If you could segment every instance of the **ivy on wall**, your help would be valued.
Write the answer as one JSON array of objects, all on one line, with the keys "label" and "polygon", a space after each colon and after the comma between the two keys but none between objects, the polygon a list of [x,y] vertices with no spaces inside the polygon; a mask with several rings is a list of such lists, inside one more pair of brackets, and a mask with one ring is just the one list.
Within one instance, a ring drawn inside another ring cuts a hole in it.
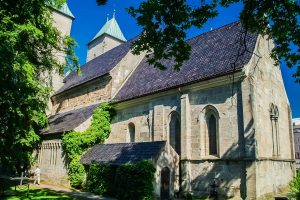
[{"label": "ivy on wall", "polygon": [[89,148],[96,144],[103,143],[108,137],[111,131],[110,126],[111,120],[114,113],[112,108],[110,104],[106,102],[104,102],[98,107],[94,110],[90,127],[83,132],[71,131],[64,134],[62,140],[62,144],[68,160],[69,164],[69,169],[68,174],[70,181],[72,187],[79,188],[81,187],[85,177],[85,170],[84,166],[80,162],[80,158],[83,153]]}]

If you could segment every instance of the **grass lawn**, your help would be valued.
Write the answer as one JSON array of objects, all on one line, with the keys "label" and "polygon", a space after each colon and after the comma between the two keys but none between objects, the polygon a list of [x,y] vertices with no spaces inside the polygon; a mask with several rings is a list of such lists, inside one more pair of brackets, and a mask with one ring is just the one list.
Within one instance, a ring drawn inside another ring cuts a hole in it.
[{"label": "grass lawn", "polygon": [[[6,195],[4,196],[4,200],[47,200],[57,199],[62,200],[78,200],[77,198],[71,197],[65,194],[51,191],[45,189],[41,189],[31,188],[30,189],[27,197],[27,190],[21,189],[23,190],[17,189],[17,191],[14,191],[14,187],[13,189],[12,187],[10,191],[6,191]],[[0,197],[0,199],[3,199],[3,197]]]}]

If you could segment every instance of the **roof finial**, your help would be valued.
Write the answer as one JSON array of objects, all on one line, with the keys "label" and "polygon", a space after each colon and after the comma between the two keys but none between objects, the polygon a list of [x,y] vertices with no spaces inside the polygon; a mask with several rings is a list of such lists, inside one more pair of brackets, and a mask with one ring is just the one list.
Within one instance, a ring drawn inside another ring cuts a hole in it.
[{"label": "roof finial", "polygon": [[109,19],[109,14],[107,14],[107,23]]},{"label": "roof finial", "polygon": [[113,18],[115,18],[115,16],[116,10],[114,8],[113,14]]}]

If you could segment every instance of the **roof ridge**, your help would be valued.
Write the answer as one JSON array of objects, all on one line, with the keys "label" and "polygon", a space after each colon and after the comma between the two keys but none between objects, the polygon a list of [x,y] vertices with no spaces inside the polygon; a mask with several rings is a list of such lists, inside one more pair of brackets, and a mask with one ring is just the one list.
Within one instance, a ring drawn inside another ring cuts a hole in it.
[{"label": "roof ridge", "polygon": [[226,28],[232,25],[241,23],[241,21],[239,20],[232,22],[228,24],[223,25],[215,29],[202,33],[186,40],[186,42],[190,42],[188,41],[195,39],[199,37],[204,36],[208,34],[210,34],[214,32],[219,31],[224,28]]}]

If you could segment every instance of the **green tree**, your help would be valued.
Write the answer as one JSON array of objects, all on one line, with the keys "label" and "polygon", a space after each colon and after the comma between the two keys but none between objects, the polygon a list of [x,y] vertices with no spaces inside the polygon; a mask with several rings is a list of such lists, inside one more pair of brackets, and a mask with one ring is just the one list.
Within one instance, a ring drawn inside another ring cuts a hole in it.
[{"label": "green tree", "polygon": [[289,197],[294,200],[299,200],[300,198],[300,173],[298,172],[294,178],[289,184],[289,186],[290,192]]},{"label": "green tree", "polygon": [[39,140],[37,130],[47,124],[47,118],[45,112],[51,89],[50,81],[45,78],[47,73],[51,71],[56,70],[62,73],[65,66],[56,59],[53,52],[60,52],[68,54],[68,63],[77,67],[78,63],[73,51],[74,41],[69,37],[63,37],[57,29],[52,26],[53,22],[51,11],[55,7],[60,7],[65,0],[16,0],[12,1],[0,0],[0,60],[1,64],[0,71],[0,143],[0,160],[2,167],[6,167],[19,172],[27,168],[30,163],[31,159],[32,150]]},{"label": "green tree", "polygon": [[[266,35],[275,42],[276,46],[272,51],[271,55],[278,63],[282,60],[286,62],[288,67],[296,67],[297,69],[294,75],[296,82],[300,83],[300,31],[299,24],[300,2],[295,0],[209,0],[200,0],[198,6],[193,6],[186,0],[144,0],[137,8],[131,7],[127,10],[137,21],[138,25],[142,27],[143,33],[133,44],[133,52],[137,54],[143,51],[148,52],[148,62],[157,68],[164,69],[160,61],[163,59],[170,59],[175,60],[174,69],[179,70],[183,62],[189,59],[191,48],[185,41],[186,37],[186,31],[193,26],[200,28],[210,19],[218,15],[217,6],[227,7],[234,3],[242,2],[244,6],[240,14],[240,18],[242,23],[246,29],[255,33]],[[96,0],[99,5],[105,5],[108,0]]]}]

